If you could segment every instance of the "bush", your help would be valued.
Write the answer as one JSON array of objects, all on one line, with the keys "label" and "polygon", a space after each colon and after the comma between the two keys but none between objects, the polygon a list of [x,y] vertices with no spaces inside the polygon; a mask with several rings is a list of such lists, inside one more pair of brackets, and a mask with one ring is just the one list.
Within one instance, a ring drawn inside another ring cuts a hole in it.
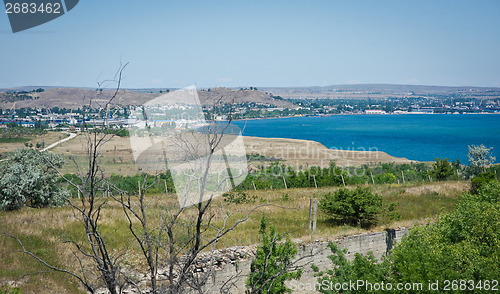
[{"label": "bush", "polygon": [[[492,182],[481,187],[476,195],[465,193],[459,202],[456,209],[450,213],[441,217],[437,223],[414,228],[410,232],[392,252],[389,263],[392,273],[392,278],[398,282],[423,282],[449,279],[454,280],[481,281],[498,279],[498,270],[500,266],[500,204],[499,200],[500,186],[499,182]],[[464,293],[458,290],[450,293]]]},{"label": "bush", "polygon": [[8,159],[4,165],[0,167],[0,174],[2,175],[0,179],[0,210],[13,210],[18,209],[26,205],[36,208],[50,206],[56,206],[64,204],[64,191],[60,190],[56,185],[57,179],[57,175],[54,167],[60,168],[63,164],[63,160],[61,156],[48,153],[49,152],[41,152],[31,149],[17,149]]},{"label": "bush", "polygon": [[[460,200],[455,210],[448,214],[441,217],[437,222],[412,228],[409,232],[382,262],[378,263],[370,253],[366,256],[356,254],[354,260],[350,261],[345,258],[345,251],[340,250],[332,243],[328,244],[333,254],[328,256],[334,267],[324,272],[318,272],[318,267],[312,267],[319,279],[317,285],[328,285],[360,280],[371,283],[391,283],[392,285],[408,283],[423,286],[421,292],[414,289],[400,291],[396,293],[436,293],[428,287],[428,283],[438,281],[461,281],[467,281],[467,285],[479,285],[484,288],[477,288],[473,291],[467,291],[459,287],[450,288],[446,293],[491,293],[491,281],[498,280],[498,270],[500,266],[500,183],[495,180],[482,186],[476,194],[465,193]],[[339,291],[333,291],[323,288],[318,290],[322,293],[383,293],[391,291],[367,291],[368,288],[362,287],[353,292],[350,288]],[[486,280],[488,289],[484,287]]]},{"label": "bush", "polygon": [[358,187],[354,190],[350,190],[345,188],[338,189],[333,195],[330,193],[324,195],[320,202],[320,208],[334,219],[345,224],[355,225],[359,225],[363,227],[367,227],[375,223],[376,216],[382,211],[383,203],[382,199],[379,195],[372,193],[369,188],[364,188]]},{"label": "bush", "polygon": [[474,145],[468,146],[469,151],[468,152],[468,157],[470,165],[468,171],[469,175],[472,176],[477,175],[482,172],[486,172],[486,166],[493,164],[495,162],[496,158],[491,155],[491,151],[493,147],[488,148],[481,144],[479,147]]},{"label": "bush", "polygon": [[491,172],[485,172],[487,173],[482,173],[475,177],[471,179],[471,188],[470,192],[474,194],[476,194],[483,185],[495,180],[495,174],[494,174]]},{"label": "bush", "polygon": [[339,285],[352,283],[358,281],[363,281],[373,283],[385,282],[386,267],[377,261],[370,251],[367,256],[356,253],[353,260],[348,260],[345,256],[347,249],[340,250],[331,240],[328,245],[332,254],[328,256],[333,265],[333,269],[323,272],[319,272],[319,268],[313,264],[311,267],[314,272],[316,272],[315,276],[319,277],[315,289],[324,294],[345,293],[343,294],[358,293],[374,293],[363,287],[356,289],[349,289],[349,287],[336,291],[334,287],[325,287],[325,285]]}]

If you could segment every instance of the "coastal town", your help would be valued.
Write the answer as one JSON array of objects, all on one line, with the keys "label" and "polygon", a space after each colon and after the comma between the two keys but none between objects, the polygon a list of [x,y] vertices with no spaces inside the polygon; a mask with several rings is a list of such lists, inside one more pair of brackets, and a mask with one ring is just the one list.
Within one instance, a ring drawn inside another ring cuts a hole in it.
[{"label": "coastal town", "polygon": [[[208,119],[222,120],[235,119],[251,119],[308,116],[349,115],[364,115],[447,114],[461,114],[500,113],[500,96],[496,95],[484,96],[460,97],[460,95],[418,95],[410,93],[396,97],[379,97],[368,94],[361,98],[325,98],[320,95],[303,98],[284,98],[269,92],[262,93],[253,86],[251,89],[227,90],[233,92],[240,92],[243,96],[238,102],[223,102]],[[143,111],[143,105],[123,104],[114,104],[106,109],[100,108],[82,107],[60,108],[56,106],[46,106],[26,107],[21,103],[22,107],[16,107],[16,102],[22,102],[26,100],[37,100],[37,94],[44,92],[44,88],[38,88],[31,91],[11,91],[0,93],[0,100],[13,103],[7,107],[0,105],[0,128],[17,125],[36,128],[59,129],[67,130],[81,126],[84,113],[87,125],[97,124],[101,125],[105,122],[109,127],[130,127],[136,123],[137,114]],[[244,96],[248,93],[264,95],[270,99],[259,101],[247,101]],[[207,114],[213,107],[205,103],[202,110]],[[155,92],[151,91],[150,95],[161,95],[163,90]],[[201,89],[200,93],[208,93],[211,89]],[[138,95],[143,93],[135,92],[130,92]]]}]

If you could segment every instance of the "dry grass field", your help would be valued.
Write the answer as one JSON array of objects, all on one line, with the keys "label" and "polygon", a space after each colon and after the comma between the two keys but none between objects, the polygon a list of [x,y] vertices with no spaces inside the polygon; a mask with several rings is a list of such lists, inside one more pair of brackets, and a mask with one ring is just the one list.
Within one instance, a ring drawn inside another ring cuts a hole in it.
[{"label": "dry grass field", "polygon": [[[311,197],[320,199],[326,193],[336,191],[337,187],[308,188],[281,190],[261,190],[244,192],[248,199],[253,199],[249,203],[239,204],[229,203],[223,211],[219,205],[224,203],[222,197],[216,200],[210,210],[215,226],[221,225],[227,211],[235,212],[229,223],[245,216],[248,211],[257,206],[263,205],[252,213],[249,219],[227,235],[218,244],[218,248],[256,244],[260,242],[258,232],[261,218],[266,216],[279,232],[287,234],[297,243],[306,243],[370,231],[378,231],[388,228],[407,227],[434,221],[440,214],[451,210],[462,191],[468,189],[468,182],[436,182],[423,184],[387,185],[373,185],[372,190],[380,195],[388,202],[398,202],[396,210],[401,216],[400,220],[394,221],[382,216],[376,225],[368,230],[346,225],[335,227],[320,210],[318,217],[317,229],[313,234],[308,228],[309,202]],[[1,232],[17,235],[29,249],[55,266],[77,268],[71,245],[61,241],[66,239],[85,241],[85,233],[69,207],[39,209],[27,208],[11,212],[0,212]],[[279,159],[284,163],[293,166],[328,166],[333,159],[338,166],[358,166],[363,164],[384,162],[409,163],[406,159],[392,157],[384,152],[331,150],[316,141],[246,137],[244,141],[247,154],[256,154]],[[15,240],[0,235],[0,285],[20,286],[22,293],[85,293],[84,289],[72,278],[63,274],[51,272],[30,257],[19,252],[20,247]],[[138,249],[132,240],[121,208],[116,202],[110,201],[103,210],[101,229],[115,252],[124,252],[123,261],[125,265],[138,269],[144,268]],[[134,164],[130,139],[117,136],[101,147],[100,164],[105,174],[135,175],[143,171]],[[78,165],[84,169],[87,163],[86,154],[86,136],[79,134],[74,138],[58,145],[49,151],[63,155],[66,162],[61,173],[76,173]],[[153,224],[159,223],[161,213],[178,206],[176,195],[147,195],[150,206],[149,214]],[[30,139],[33,144],[44,141],[47,146],[65,137],[65,132],[49,132],[46,136]],[[0,145],[2,152],[14,151],[25,143],[10,143]],[[188,208],[182,216],[187,220],[194,211]],[[249,168],[270,162],[251,161]]]},{"label": "dry grass field", "polygon": [[[377,163],[410,163],[411,161],[404,158],[399,158],[388,155],[387,153],[376,150],[359,151],[345,150],[332,150],[319,143],[314,141],[290,139],[247,137],[244,137],[245,150],[247,154],[257,154],[282,160],[286,164],[298,169],[298,167],[318,166],[327,167],[332,160],[339,166],[343,167],[348,166],[359,166],[364,164]],[[141,172],[140,168],[135,166],[130,142],[130,138],[115,136],[101,148],[101,153],[100,162],[105,173],[109,175],[113,174],[133,175]],[[66,163],[63,169],[63,173],[72,173],[76,172],[77,168],[73,161],[75,161],[81,166],[85,165],[86,145],[86,136],[79,134],[73,139],[57,146],[50,151],[64,155]],[[250,169],[258,165],[267,164],[266,162],[250,162]]]},{"label": "dry grass field", "polygon": [[66,133],[49,131],[45,135],[29,136],[26,137],[26,142],[4,143],[0,143],[0,155],[4,155],[17,149],[25,146],[25,143],[30,143],[34,146],[39,143],[45,142],[45,146],[48,146],[53,143],[67,136]]},{"label": "dry grass field", "polygon": [[[333,226],[320,210],[318,217],[317,229],[313,234],[308,228],[308,217],[309,201],[311,197],[320,198],[326,193],[336,191],[334,187],[279,190],[269,190],[246,191],[247,199],[253,199],[252,203],[238,204],[229,204],[223,212],[217,203],[221,204],[222,198],[217,199],[210,211],[214,218],[214,226],[220,226],[223,218],[227,211],[236,212],[229,222],[241,217],[248,211],[258,205],[264,205],[252,213],[249,219],[223,238],[217,248],[257,244],[259,240],[258,232],[261,218],[266,217],[274,224],[279,232],[285,233],[298,243],[307,243],[317,240],[328,240],[347,235],[373,231],[378,231],[388,228],[407,227],[434,221],[441,214],[451,210],[460,194],[470,186],[467,182],[437,182],[433,183],[397,185],[376,185],[370,187],[388,202],[399,202],[396,210],[401,216],[400,221],[392,221],[385,217],[380,218],[378,224],[368,230],[350,226]],[[19,211],[7,212],[0,212],[1,231],[16,235],[25,243],[26,247],[56,266],[67,266],[72,269],[77,268],[71,245],[62,243],[64,239],[84,241],[85,237],[81,226],[69,207],[38,209],[24,208]],[[63,274],[51,272],[34,275],[30,274],[39,271],[46,271],[45,267],[28,256],[18,252],[19,246],[14,240],[0,236],[0,285],[10,283],[11,286],[19,286],[24,293],[83,293],[82,289],[75,280]],[[139,253],[129,233],[122,209],[116,202],[110,201],[103,210],[101,229],[115,252],[124,252],[123,261],[125,265],[140,269],[144,266],[139,257]],[[153,223],[158,223],[161,212],[178,206],[176,195],[147,195],[150,206],[148,213]],[[182,217],[187,219],[194,211],[187,208]]]}]

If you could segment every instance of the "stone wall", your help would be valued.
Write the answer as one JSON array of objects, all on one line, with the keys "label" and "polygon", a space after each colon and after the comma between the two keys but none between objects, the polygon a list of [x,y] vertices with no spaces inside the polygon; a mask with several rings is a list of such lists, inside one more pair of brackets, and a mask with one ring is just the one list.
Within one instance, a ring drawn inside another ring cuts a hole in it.
[{"label": "stone wall", "polygon": [[[245,282],[250,269],[250,264],[255,252],[255,247],[236,247],[222,250],[217,253],[218,267],[214,281],[206,288],[206,293],[221,293],[221,289],[231,283],[234,285],[228,293],[245,293]],[[355,253],[360,253],[365,255],[371,251],[378,260],[382,257],[395,245],[395,243],[408,233],[408,228],[402,228],[394,230],[392,229],[381,232],[363,234],[344,237],[332,241],[341,249],[347,249],[346,258],[352,259]],[[321,270],[325,270],[332,267],[331,261],[327,256],[332,254],[330,250],[327,246],[329,242],[316,242],[311,244],[299,246],[298,251],[297,258],[312,255],[312,257],[308,257],[301,260],[300,263],[303,267],[303,273],[299,283],[309,283],[314,284],[317,280],[310,266],[313,262]],[[239,271],[239,278],[230,281]],[[297,291],[293,293],[310,293],[310,291]]]}]

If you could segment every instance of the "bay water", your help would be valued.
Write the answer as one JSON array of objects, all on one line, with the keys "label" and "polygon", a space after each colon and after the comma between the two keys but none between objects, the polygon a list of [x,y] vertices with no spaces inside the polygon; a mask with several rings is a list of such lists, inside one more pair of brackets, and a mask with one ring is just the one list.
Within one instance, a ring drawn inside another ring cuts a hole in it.
[{"label": "bay water", "polygon": [[447,158],[451,161],[457,159],[464,163],[468,163],[467,157],[468,145],[478,145],[483,144],[488,147],[493,147],[492,154],[498,158],[496,162],[500,162],[500,114],[413,114],[409,115],[338,115],[323,117],[300,117],[236,121],[232,122],[243,130],[243,135],[270,138],[285,138],[311,140],[319,142],[331,149],[354,150],[373,150],[384,151],[390,155],[420,161],[432,161],[436,158]]}]

